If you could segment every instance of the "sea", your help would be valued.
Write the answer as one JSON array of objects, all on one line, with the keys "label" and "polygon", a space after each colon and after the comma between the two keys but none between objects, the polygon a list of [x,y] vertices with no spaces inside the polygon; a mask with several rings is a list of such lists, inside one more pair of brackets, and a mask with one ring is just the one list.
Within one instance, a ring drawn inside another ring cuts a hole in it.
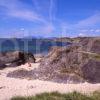
[{"label": "sea", "polygon": [[48,53],[51,47],[56,46],[62,47],[63,46],[67,46],[71,44],[72,43],[66,42],[53,41],[55,40],[53,39],[44,39],[30,38],[0,38],[0,52],[4,52],[15,51],[20,51],[29,52],[35,54],[39,54],[43,53],[44,54]]}]

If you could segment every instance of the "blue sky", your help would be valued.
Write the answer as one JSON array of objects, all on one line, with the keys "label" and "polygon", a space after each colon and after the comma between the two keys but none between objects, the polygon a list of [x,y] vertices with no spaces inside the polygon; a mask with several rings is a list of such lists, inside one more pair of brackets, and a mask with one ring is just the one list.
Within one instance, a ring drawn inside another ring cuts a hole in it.
[{"label": "blue sky", "polygon": [[0,37],[26,37],[30,36],[45,37],[56,37],[65,36],[69,37],[86,36],[100,36],[100,0],[0,0]]}]

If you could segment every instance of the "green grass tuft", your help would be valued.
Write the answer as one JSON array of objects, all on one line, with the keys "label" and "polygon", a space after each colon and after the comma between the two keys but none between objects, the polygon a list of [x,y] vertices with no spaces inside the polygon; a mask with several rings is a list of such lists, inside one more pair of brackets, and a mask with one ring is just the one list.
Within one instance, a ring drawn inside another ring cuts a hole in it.
[{"label": "green grass tuft", "polygon": [[25,97],[14,97],[10,100],[100,100],[100,92],[95,92],[92,94],[88,96],[89,95],[86,95],[76,92],[66,94],[62,94],[57,92],[54,92],[50,93],[45,93],[39,94],[35,96]]}]

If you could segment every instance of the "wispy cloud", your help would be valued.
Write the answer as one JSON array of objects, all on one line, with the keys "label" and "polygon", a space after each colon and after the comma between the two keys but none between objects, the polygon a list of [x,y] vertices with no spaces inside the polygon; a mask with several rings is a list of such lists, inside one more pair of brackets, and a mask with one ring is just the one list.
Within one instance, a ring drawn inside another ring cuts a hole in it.
[{"label": "wispy cloud", "polygon": [[78,22],[77,25],[79,27],[86,27],[84,26],[88,27],[86,26],[92,26],[98,23],[100,23],[100,13],[96,13],[98,14],[95,14],[89,17]]},{"label": "wispy cloud", "polygon": [[49,15],[50,21],[52,24],[53,12],[53,0],[50,0],[50,4]]},{"label": "wispy cloud", "polygon": [[[25,4],[19,0],[1,0],[0,3],[0,7],[1,5],[4,9],[5,7],[5,16],[8,18],[16,18],[28,21],[42,23],[42,26],[38,27],[38,28],[35,33],[47,33],[45,34],[52,33],[55,29],[55,28],[53,24],[54,23],[51,23],[53,16],[53,7],[54,3],[53,0],[48,0],[42,4],[40,5],[39,1],[37,0],[32,0],[33,2],[33,10],[31,9],[29,9],[25,6],[28,4]],[[48,11],[48,19],[49,19],[51,20],[47,20],[43,13],[40,11],[42,10],[44,11],[45,9],[47,13]],[[24,36],[26,33],[27,32],[23,33],[21,30],[21,33],[19,29],[18,32],[15,33],[19,35],[20,33]],[[48,5],[47,7],[51,9],[46,9],[46,6],[45,8],[44,4],[48,4]]]},{"label": "wispy cloud", "polygon": [[[55,31],[55,27],[53,23],[53,21],[55,17],[55,9],[56,9],[55,5],[56,7],[55,2],[57,0],[46,0],[42,1],[43,4],[41,5],[41,0],[32,0],[35,5],[35,7],[38,12],[40,11],[43,10],[41,11],[46,11],[47,14],[48,12],[48,16],[47,20],[45,16],[44,19],[46,20],[42,27],[39,28],[39,31],[36,32],[41,32],[47,34],[53,33]],[[46,5],[46,6],[45,7],[45,5]],[[40,13],[41,13],[42,12],[40,12]],[[44,16],[44,15],[43,14],[43,16]]]},{"label": "wispy cloud", "polygon": [[44,22],[44,20],[37,14],[31,11],[27,10],[20,11],[18,10],[11,10],[13,11],[9,11],[8,15],[14,17],[24,19],[30,21],[34,21],[32,22],[36,21],[39,21]]},{"label": "wispy cloud", "polygon": [[14,17],[27,20],[30,21],[34,21],[32,22],[36,21],[45,22],[45,20],[41,17],[43,16],[41,16],[37,13],[36,12],[29,9],[25,9],[27,8],[23,7],[24,5],[24,2],[23,4],[19,1],[21,0],[1,0],[0,3],[1,6],[5,8],[5,13],[7,16],[8,17]]},{"label": "wispy cloud", "polygon": [[95,32],[100,33],[100,29],[96,29]]},{"label": "wispy cloud", "polygon": [[[0,0],[0,5],[2,9],[3,7],[3,15],[5,16],[0,16],[0,18],[2,17],[6,17],[8,20],[16,17],[20,24],[20,19],[25,21],[25,23],[32,22],[33,24],[33,28],[33,33],[31,34],[45,33],[47,35],[51,33],[55,34],[57,33],[59,29],[59,34],[61,34],[63,36],[71,36],[73,34],[77,33],[77,35],[81,36],[89,34],[93,34],[98,33],[99,35],[100,29],[93,26],[100,24],[100,13],[99,11],[96,13],[86,18],[79,20],[78,18],[74,21],[76,22],[75,24],[71,24],[70,21],[68,21],[67,17],[64,18],[60,17],[60,19],[58,14],[58,17],[56,13],[57,9],[57,2],[60,3],[56,0],[29,0],[29,2],[26,1],[28,0]],[[16,33],[19,37],[19,34],[25,35],[28,34],[30,35],[31,33],[25,31],[30,30],[29,26],[28,28],[26,28],[23,26],[21,26],[18,28],[22,27],[24,28],[24,31],[19,29]],[[63,11],[64,10],[65,10],[61,5]],[[66,14],[63,16],[67,16]],[[63,14],[65,13],[62,11],[63,13]],[[61,11],[60,14],[62,14]],[[36,24],[36,27],[34,27],[35,26]]]}]

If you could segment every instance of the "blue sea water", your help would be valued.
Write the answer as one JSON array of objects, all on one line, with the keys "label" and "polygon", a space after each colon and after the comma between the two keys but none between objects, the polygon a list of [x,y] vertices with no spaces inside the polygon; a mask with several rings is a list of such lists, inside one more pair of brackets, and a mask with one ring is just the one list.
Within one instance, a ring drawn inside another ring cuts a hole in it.
[{"label": "blue sea water", "polygon": [[16,50],[28,52],[30,52],[34,54],[43,53],[47,53],[50,49],[52,46],[66,46],[71,44],[67,42],[68,43],[60,42],[56,42],[51,39],[2,39],[1,37],[0,42],[0,52],[17,51]]}]

